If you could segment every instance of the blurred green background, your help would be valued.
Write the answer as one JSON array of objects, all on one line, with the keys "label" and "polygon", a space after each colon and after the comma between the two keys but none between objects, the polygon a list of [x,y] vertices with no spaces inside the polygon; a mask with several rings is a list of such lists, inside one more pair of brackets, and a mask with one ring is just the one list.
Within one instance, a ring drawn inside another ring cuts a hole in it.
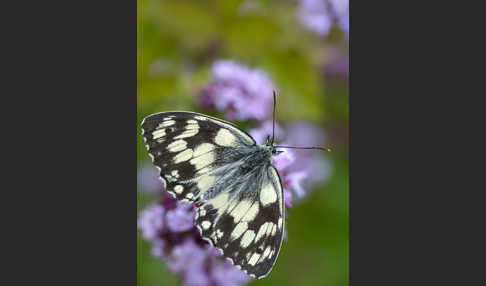
[{"label": "blurred green background", "polygon": [[[327,72],[327,67],[333,65],[336,59],[347,56],[348,48],[346,37],[340,29],[333,27],[327,37],[319,36],[299,24],[296,15],[297,1],[180,1],[138,0],[138,63],[137,78],[138,83],[137,118],[138,129],[143,118],[151,113],[173,110],[184,110],[202,112],[195,104],[198,93],[210,79],[210,66],[215,59],[232,59],[251,67],[263,69],[272,79],[279,90],[278,116],[282,123],[289,121],[306,121],[322,127],[333,150],[328,156],[332,166],[331,178],[313,190],[309,190],[307,198],[290,208],[286,221],[288,240],[284,242],[275,267],[267,278],[254,281],[248,285],[322,285],[335,286],[348,285],[349,252],[348,203],[349,194],[348,141],[348,76]],[[179,285],[178,277],[169,272],[163,262],[150,255],[150,244],[142,240],[138,233],[138,286],[167,285]],[[142,191],[139,185],[138,190],[138,211],[157,199],[156,195]],[[138,167],[150,161],[143,143],[143,138],[138,136]]]}]

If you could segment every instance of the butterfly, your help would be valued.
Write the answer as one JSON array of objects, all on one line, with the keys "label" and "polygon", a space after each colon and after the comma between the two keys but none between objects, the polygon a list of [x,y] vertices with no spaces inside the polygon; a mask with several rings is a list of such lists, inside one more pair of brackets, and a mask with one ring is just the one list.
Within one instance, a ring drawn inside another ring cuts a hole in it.
[{"label": "butterfly", "polygon": [[[148,153],[154,164],[158,169],[168,192],[178,200],[190,202],[196,205],[195,224],[202,237],[218,250],[236,266],[250,276],[256,278],[262,278],[268,275],[276,261],[282,244],[285,216],[282,182],[276,168],[272,163],[272,156],[282,153],[276,148],[328,149],[316,147],[303,147],[275,146],[273,140],[268,137],[265,144],[259,145],[249,134],[232,123],[203,114],[183,111],[154,113],[145,118],[141,125]],[[275,111],[275,91],[274,93],[274,115]]]}]

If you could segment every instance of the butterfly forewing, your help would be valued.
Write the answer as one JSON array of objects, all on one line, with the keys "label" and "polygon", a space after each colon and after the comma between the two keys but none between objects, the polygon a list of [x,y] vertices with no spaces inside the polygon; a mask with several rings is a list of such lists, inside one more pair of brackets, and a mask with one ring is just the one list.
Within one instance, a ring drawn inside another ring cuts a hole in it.
[{"label": "butterfly forewing", "polygon": [[196,196],[210,186],[216,178],[207,174],[225,164],[223,154],[224,149],[242,146],[251,146],[255,144],[254,140],[247,134],[231,124],[205,115],[187,112],[167,112],[152,115],[145,118],[142,124],[143,135],[150,155],[154,163],[160,170],[160,176],[165,181],[167,190],[179,199],[195,200]]},{"label": "butterfly forewing", "polygon": [[260,278],[266,276],[275,262],[282,240],[284,216],[283,196],[280,179],[276,170],[271,164],[270,157],[262,147],[257,145],[251,136],[231,123],[201,114],[188,112],[166,112],[148,116],[141,124],[148,151],[154,163],[160,170],[160,175],[166,184],[166,190],[180,200],[187,200],[197,203],[196,224],[201,232],[202,237],[221,250],[225,256],[251,276]]}]

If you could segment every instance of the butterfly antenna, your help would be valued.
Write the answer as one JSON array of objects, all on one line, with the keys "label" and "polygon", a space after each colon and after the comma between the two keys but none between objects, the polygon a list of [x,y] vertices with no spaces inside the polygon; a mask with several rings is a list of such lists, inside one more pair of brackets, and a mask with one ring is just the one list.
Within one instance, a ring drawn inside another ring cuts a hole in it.
[{"label": "butterfly antenna", "polygon": [[312,149],[325,151],[329,152],[333,151],[329,148],[321,147],[303,147],[287,146],[275,146],[275,148],[282,148],[299,149]]},{"label": "butterfly antenna", "polygon": [[273,89],[273,119],[272,134],[272,138],[271,142],[273,146],[274,140],[275,123],[276,117],[275,118],[276,113],[276,93],[277,93],[275,89]]}]

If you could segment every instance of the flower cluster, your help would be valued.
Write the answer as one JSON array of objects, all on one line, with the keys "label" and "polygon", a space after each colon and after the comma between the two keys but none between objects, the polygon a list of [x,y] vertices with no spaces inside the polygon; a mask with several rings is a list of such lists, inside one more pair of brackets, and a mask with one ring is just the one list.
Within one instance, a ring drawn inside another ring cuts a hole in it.
[{"label": "flower cluster", "polygon": [[321,36],[327,36],[334,22],[347,34],[349,33],[349,0],[300,0],[297,13],[299,21],[306,27]]},{"label": "flower cluster", "polygon": [[211,108],[225,112],[225,117],[229,120],[237,120],[241,121],[248,120],[263,120],[269,117],[271,114],[273,83],[265,73],[257,69],[252,69],[237,63],[231,60],[218,60],[212,66],[212,75],[213,79],[202,92],[199,103],[202,107]]},{"label": "flower cluster", "polygon": [[[153,255],[165,261],[170,270],[181,277],[183,285],[219,285],[223,286],[240,285],[250,281],[250,277],[222,257],[218,251],[203,240],[194,224],[195,205],[175,200],[165,191],[164,186],[157,185],[154,181],[158,174],[143,166],[138,176],[142,181],[142,187],[152,191],[158,187],[163,197],[161,202],[150,206],[140,213],[138,225],[144,239],[151,242]],[[271,136],[273,124],[271,120],[272,108],[272,82],[262,70],[248,68],[233,61],[218,61],[213,64],[212,73],[213,79],[203,91],[199,103],[205,107],[212,107],[220,111],[224,111],[227,119],[250,120],[258,125],[255,128],[248,131],[259,144],[263,144],[267,136]],[[306,150],[287,149],[282,153],[273,157],[273,163],[281,177],[284,190],[284,199],[287,207],[291,207],[294,199],[303,198],[309,188],[327,179],[330,169],[328,161],[322,155]],[[324,134],[319,128],[305,123],[297,123],[284,126],[275,125],[275,140],[284,144],[297,146],[322,145],[324,140]]]},{"label": "flower cluster", "polygon": [[177,201],[165,191],[162,194],[163,198],[161,202],[150,206],[140,213],[138,221],[138,225],[144,239],[151,242],[152,246],[152,255],[166,261],[168,268],[174,273],[181,277],[183,285],[190,286],[216,285],[227,286],[237,286],[250,280],[250,277],[240,270],[235,267],[227,260],[220,255],[219,251],[212,247],[200,237],[198,230],[194,225],[194,220],[195,210],[192,204]]}]

